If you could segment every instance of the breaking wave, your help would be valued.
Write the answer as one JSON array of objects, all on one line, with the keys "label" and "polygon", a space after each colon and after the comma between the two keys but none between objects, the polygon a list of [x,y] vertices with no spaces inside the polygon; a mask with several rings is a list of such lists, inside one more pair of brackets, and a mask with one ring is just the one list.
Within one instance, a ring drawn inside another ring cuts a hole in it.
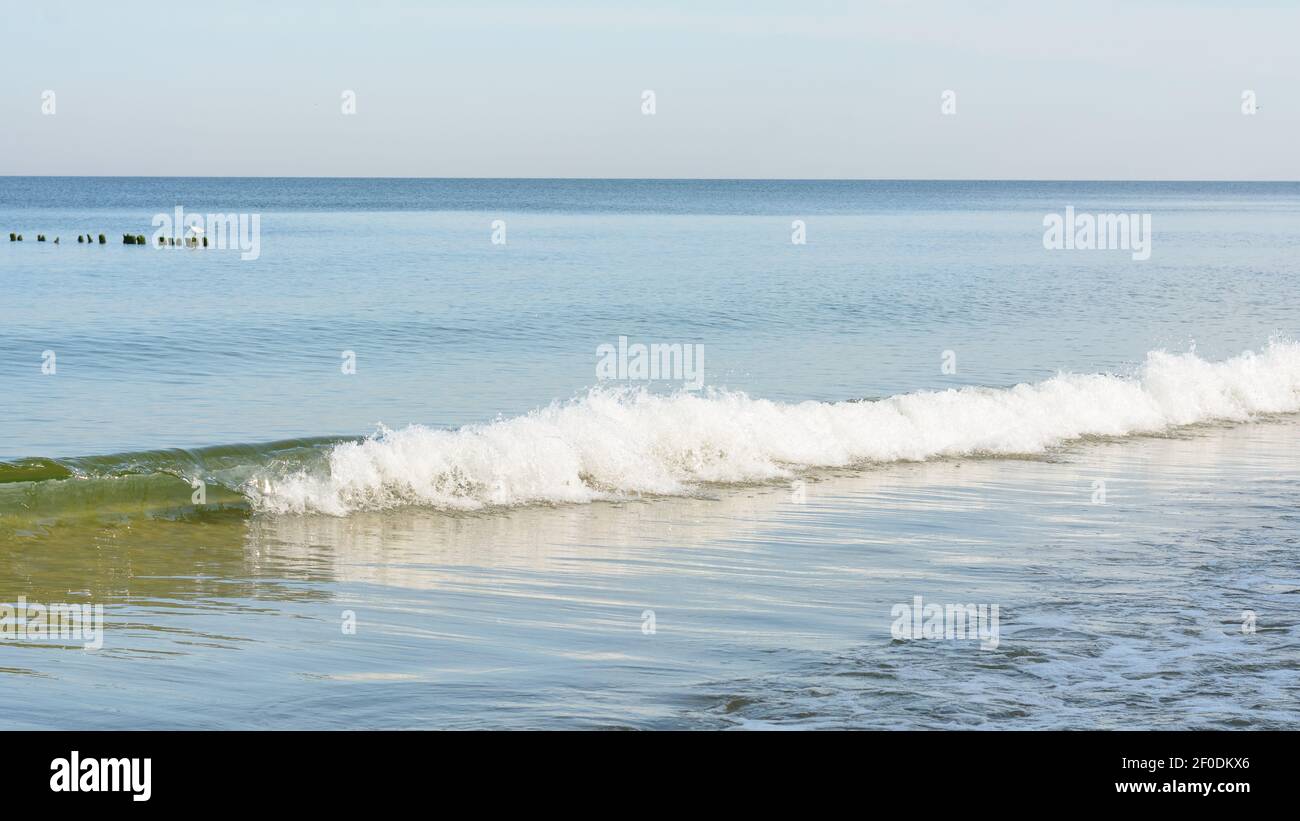
[{"label": "breaking wave", "polygon": [[537,503],[579,503],[638,494],[687,495],[706,483],[752,483],[790,476],[802,470],[955,456],[1036,454],[1086,436],[1115,437],[1158,433],[1182,426],[1213,421],[1246,421],[1261,415],[1300,412],[1300,344],[1274,341],[1261,353],[1248,352],[1223,362],[1208,362],[1191,353],[1152,352],[1133,376],[1060,374],[1043,382],[1002,389],[975,387],[903,394],[876,401],[778,403],[724,391],[663,396],[647,392],[593,390],[585,396],[513,418],[448,431],[415,425],[332,446],[322,464],[278,475],[263,474],[241,488],[257,511],[338,515],[410,504],[457,510]]},{"label": "breaking wave", "polygon": [[412,505],[454,510],[547,503],[580,503],[639,495],[693,495],[706,485],[765,482],[810,470],[949,457],[1036,454],[1090,436],[1118,437],[1161,433],[1183,426],[1216,421],[1242,421],[1300,411],[1300,343],[1275,341],[1263,350],[1212,363],[1190,353],[1152,352],[1132,375],[1063,373],[1041,382],[1006,388],[973,387],[911,393],[870,401],[780,403],[725,391],[664,395],[643,391],[594,389],[584,396],[512,418],[450,430],[414,425],[360,439],[318,439],[63,459],[35,458],[0,464],[0,520],[16,526],[80,515],[206,515],[219,511],[338,515]]}]

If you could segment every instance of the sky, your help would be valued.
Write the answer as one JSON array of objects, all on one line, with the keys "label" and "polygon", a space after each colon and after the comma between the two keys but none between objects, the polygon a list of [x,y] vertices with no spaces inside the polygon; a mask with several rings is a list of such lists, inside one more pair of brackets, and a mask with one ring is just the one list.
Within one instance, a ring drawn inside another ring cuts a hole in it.
[{"label": "sky", "polygon": [[[1300,180],[1300,0],[1030,2],[891,0],[872,2],[526,2],[306,2],[116,3],[0,0],[0,175],[1002,179],[1144,179]],[[1253,91],[1257,112],[1242,114],[1245,91]],[[643,91],[654,91],[654,114],[643,113]],[[355,114],[344,114],[344,92],[355,94]],[[943,113],[944,92],[952,91],[956,113]]]}]

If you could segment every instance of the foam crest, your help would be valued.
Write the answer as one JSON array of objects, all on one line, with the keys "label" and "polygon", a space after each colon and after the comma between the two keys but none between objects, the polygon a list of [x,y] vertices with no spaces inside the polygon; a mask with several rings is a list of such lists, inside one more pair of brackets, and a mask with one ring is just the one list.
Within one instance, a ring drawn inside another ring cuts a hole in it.
[{"label": "foam crest", "polygon": [[1300,411],[1300,344],[1274,341],[1261,353],[1248,352],[1223,362],[1208,362],[1191,353],[1152,352],[1133,376],[1060,374],[1043,382],[1000,389],[976,387],[904,394],[877,401],[777,403],[727,391],[665,395],[640,391],[594,390],[583,397],[491,423],[447,431],[416,425],[333,446],[324,465],[281,475],[261,474],[243,488],[257,510],[282,513],[316,512],[336,515],[411,504],[465,510],[489,506],[540,503],[579,503],[639,494],[689,495],[708,483],[751,483],[791,476],[803,470],[954,456],[1035,454],[1082,437],[1143,435],[1210,421],[1247,421],[1260,415]]}]

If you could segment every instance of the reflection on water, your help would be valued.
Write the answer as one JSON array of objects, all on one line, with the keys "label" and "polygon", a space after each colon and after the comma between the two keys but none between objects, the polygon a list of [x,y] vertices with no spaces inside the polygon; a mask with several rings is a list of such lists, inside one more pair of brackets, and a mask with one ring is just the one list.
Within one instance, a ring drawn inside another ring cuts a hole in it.
[{"label": "reflection on water", "polygon": [[[1089,442],[1038,460],[942,461],[809,477],[803,504],[788,486],[712,488],[708,497],[450,514],[414,509],[341,517],[253,516],[231,511],[179,520],[138,518],[111,525],[70,522],[33,535],[0,535],[0,601],[104,603],[107,623],[103,650],[93,654],[52,643],[0,641],[0,727],[946,727],[1295,727],[1300,725],[1300,645],[1297,629],[1300,422],[1292,418],[1250,425],[1196,429],[1172,438]],[[1002,636],[996,651],[963,641],[891,639],[891,607],[918,595],[932,602],[999,604]],[[1256,633],[1241,631],[1246,609],[1257,613]]]}]

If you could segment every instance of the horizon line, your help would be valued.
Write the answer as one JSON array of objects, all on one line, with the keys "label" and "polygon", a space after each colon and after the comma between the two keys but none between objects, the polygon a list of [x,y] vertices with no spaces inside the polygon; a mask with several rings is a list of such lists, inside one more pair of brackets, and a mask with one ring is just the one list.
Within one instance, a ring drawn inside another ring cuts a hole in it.
[{"label": "horizon line", "polygon": [[550,176],[492,177],[470,176],[394,176],[372,175],[345,176],[323,175],[153,175],[122,174],[0,174],[0,179],[260,179],[327,180],[530,181],[708,182],[988,182],[1057,183],[1094,183],[1117,182],[1142,183],[1300,183],[1298,179],[1223,179],[1189,178],[1145,179],[1125,178],[939,178],[917,177],[890,178],[886,177],[640,177]]}]

